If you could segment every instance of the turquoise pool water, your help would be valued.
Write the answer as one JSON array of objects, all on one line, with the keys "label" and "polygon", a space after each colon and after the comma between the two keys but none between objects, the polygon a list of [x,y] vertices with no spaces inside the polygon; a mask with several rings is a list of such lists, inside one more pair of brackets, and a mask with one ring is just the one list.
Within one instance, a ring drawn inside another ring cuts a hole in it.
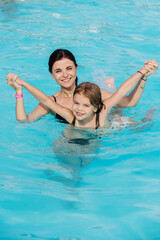
[{"label": "turquoise pool water", "polygon": [[[43,0],[32,1],[28,0],[9,0],[0,2],[0,40],[1,54],[0,59],[1,73],[0,80],[1,93],[0,97],[1,105],[1,116],[0,120],[1,132],[0,155],[0,239],[15,240],[37,239],[44,240],[154,240],[160,239],[160,126],[159,96],[160,92],[159,75],[159,70],[148,79],[144,93],[138,105],[134,108],[123,110],[125,115],[133,117],[137,120],[141,119],[150,108],[157,107],[151,123],[134,128],[128,128],[117,131],[91,133],[80,131],[75,132],[80,136],[80,141],[68,142],[64,137],[64,132],[73,130],[56,121],[53,116],[49,115],[38,121],[30,124],[20,124],[16,122],[14,109],[15,105],[14,91],[6,83],[5,79],[8,72],[13,72],[39,88],[49,95],[56,92],[59,88],[50,76],[47,64],[50,53],[57,48],[67,48],[75,54],[79,67],[78,73],[79,83],[88,80],[103,81],[105,76],[115,76],[117,88],[125,80],[141,67],[145,60],[155,58],[160,64],[160,4],[158,0],[148,1],[137,0],[129,1],[122,0],[118,1],[86,0],[87,1]],[[32,111],[38,102],[25,90],[24,97],[26,112]]]}]

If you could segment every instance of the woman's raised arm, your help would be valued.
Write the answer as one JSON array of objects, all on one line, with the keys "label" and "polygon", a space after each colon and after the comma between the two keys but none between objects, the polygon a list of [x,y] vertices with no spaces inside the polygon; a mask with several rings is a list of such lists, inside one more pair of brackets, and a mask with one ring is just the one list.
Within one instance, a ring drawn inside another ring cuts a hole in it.
[{"label": "woman's raised arm", "polygon": [[[27,91],[28,91],[39,101],[45,106],[56,113],[63,117],[67,121],[70,123],[71,123],[73,119],[73,115],[71,110],[67,108],[63,107],[57,103],[50,99],[50,97],[49,97],[40,90],[28,83],[21,79],[16,75],[12,73],[9,73],[7,76],[7,81],[8,81],[11,83],[8,85],[12,86],[15,84],[17,84],[22,87],[25,87]],[[22,112],[23,112],[23,116],[26,117],[25,110],[21,108]],[[21,107],[25,106],[21,103],[23,106]]]},{"label": "woman's raised arm", "polygon": [[[130,93],[129,95],[125,95],[114,107],[124,107],[122,108],[129,107],[133,107],[137,105],[143,93],[146,83],[147,78],[150,74],[154,72],[155,68],[159,65],[157,63],[154,59],[150,61],[146,61],[145,64],[150,64],[151,68],[153,68],[153,70],[150,70],[149,74],[146,74],[145,77],[139,81],[138,82],[135,87]],[[102,99],[104,99],[104,100],[112,96],[114,94],[110,93],[109,93],[103,90],[102,95]]]},{"label": "woman's raised arm", "polygon": [[35,121],[41,117],[47,114],[50,110],[41,103],[38,104],[38,105],[31,113],[27,114],[26,113],[24,105],[23,94],[23,90],[22,86],[21,86],[14,81],[14,77],[16,79],[18,76],[15,74],[8,74],[6,79],[9,86],[11,86],[14,90],[15,88],[16,94],[15,93],[16,101],[16,109],[15,107],[16,115],[16,119],[20,122],[31,122]]},{"label": "woman's raised arm", "polygon": [[158,67],[158,63],[154,60],[157,63],[154,66],[149,64],[149,61],[146,65],[145,63],[143,67],[140,71],[137,71],[134,75],[124,82],[116,92],[108,99],[104,100],[104,104],[106,105],[106,110],[108,113],[110,109],[114,106],[130,91],[142,78],[150,75],[156,71]]}]

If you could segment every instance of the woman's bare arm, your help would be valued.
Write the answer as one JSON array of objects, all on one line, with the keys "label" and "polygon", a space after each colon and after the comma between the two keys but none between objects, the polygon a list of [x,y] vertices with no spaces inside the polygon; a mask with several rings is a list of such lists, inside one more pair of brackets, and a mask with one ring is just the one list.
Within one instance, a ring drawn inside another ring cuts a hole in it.
[{"label": "woman's bare arm", "polygon": [[49,97],[40,90],[33,86],[21,79],[16,76],[15,78],[15,74],[11,73],[7,75],[7,77],[10,81],[11,82],[15,82],[19,85],[24,87],[39,101],[46,107],[50,109],[52,111],[58,114],[68,121],[70,123],[71,123],[73,119],[73,115],[71,110],[67,108],[63,107],[57,103],[55,102]]},{"label": "woman's bare arm", "polygon": [[[40,102],[37,106],[31,113],[27,114],[26,113],[24,105],[24,101],[23,97],[19,98],[16,98],[16,106],[15,110],[16,112],[16,119],[20,122],[31,122],[36,121],[36,120],[50,112],[50,110],[45,106],[41,103]],[[12,81],[10,77],[7,77],[7,81],[8,85],[15,89],[17,95],[23,94],[23,90],[22,86],[18,85],[15,81]],[[15,75],[14,74],[15,78],[19,76]]]},{"label": "woman's bare arm", "polygon": [[158,66],[157,62],[156,65],[157,66],[153,66],[148,64],[143,66],[143,67],[140,71],[135,73],[134,75],[124,82],[116,92],[108,99],[104,100],[105,106],[106,104],[107,111],[108,111],[114,106],[130,91],[141,79],[143,73],[143,76],[147,75],[148,76],[155,72]]},{"label": "woman's bare arm", "polygon": [[[146,85],[146,81],[148,76],[153,73],[155,68],[159,66],[155,60],[150,60],[152,61],[147,61],[146,60],[145,65],[149,63],[152,69],[150,69],[150,73],[146,74],[144,79],[138,82],[136,86],[131,92],[128,96],[125,96],[121,99],[119,101],[114,107],[133,107],[137,105],[144,91],[145,85]],[[112,96],[113,94],[108,92],[104,90],[102,90],[102,98],[103,100],[108,98]]]}]

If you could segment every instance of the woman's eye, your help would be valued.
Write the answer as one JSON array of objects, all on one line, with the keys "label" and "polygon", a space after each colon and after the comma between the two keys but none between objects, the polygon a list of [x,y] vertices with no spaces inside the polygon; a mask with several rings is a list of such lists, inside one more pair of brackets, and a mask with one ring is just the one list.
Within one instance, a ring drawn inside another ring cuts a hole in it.
[{"label": "woman's eye", "polygon": [[68,67],[70,68],[67,68],[67,70],[72,70],[72,67]]}]

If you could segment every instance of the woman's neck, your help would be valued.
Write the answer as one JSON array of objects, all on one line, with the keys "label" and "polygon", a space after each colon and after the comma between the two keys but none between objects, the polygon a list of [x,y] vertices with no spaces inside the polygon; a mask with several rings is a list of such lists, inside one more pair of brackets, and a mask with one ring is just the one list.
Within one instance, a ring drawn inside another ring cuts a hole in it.
[{"label": "woman's neck", "polygon": [[61,88],[60,92],[63,96],[73,98],[73,94],[75,89],[75,86],[69,89]]},{"label": "woman's neck", "polygon": [[60,92],[64,97],[68,97],[73,98],[73,94],[74,90],[69,91],[71,90],[61,89]]}]

